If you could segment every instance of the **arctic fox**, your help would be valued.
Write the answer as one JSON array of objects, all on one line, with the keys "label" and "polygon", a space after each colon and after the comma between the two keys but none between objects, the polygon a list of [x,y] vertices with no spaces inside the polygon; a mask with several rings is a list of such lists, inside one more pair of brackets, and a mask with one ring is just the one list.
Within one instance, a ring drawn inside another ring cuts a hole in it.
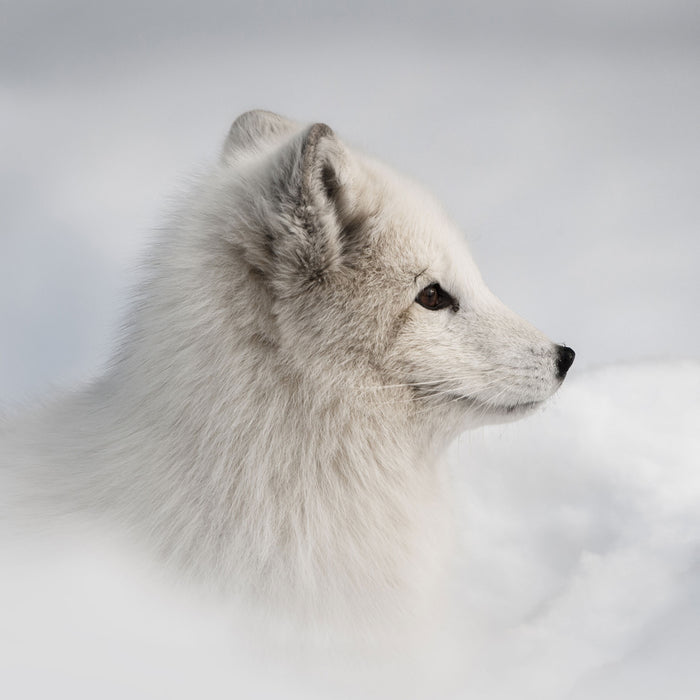
[{"label": "arctic fox", "polygon": [[222,588],[258,601],[265,608],[310,618],[372,620],[386,614],[426,611],[443,576],[450,549],[450,517],[441,454],[454,436],[469,427],[521,417],[546,400],[562,384],[575,352],[550,340],[503,305],[486,287],[459,233],[428,194],[380,163],[351,150],[324,123],[305,126],[266,111],[241,114],[230,129],[219,162],[200,180],[155,241],[120,344],[107,373],[88,387],[21,418],[6,435],[18,464],[45,493],[67,510],[90,511],[115,518],[182,570]]}]

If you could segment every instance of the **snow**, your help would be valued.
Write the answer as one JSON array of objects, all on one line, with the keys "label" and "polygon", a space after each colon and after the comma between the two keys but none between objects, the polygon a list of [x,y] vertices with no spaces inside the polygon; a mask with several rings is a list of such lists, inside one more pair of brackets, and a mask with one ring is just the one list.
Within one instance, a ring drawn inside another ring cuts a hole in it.
[{"label": "snow", "polygon": [[555,339],[574,346],[578,357],[562,390],[542,413],[524,421],[464,434],[450,454],[461,538],[452,594],[452,643],[432,652],[450,667],[422,678],[393,663],[348,675],[324,670],[324,661],[302,670],[253,655],[228,610],[160,579],[149,560],[110,533],[26,531],[0,520],[0,697],[20,698],[353,697],[450,697],[614,700],[700,697],[700,371],[698,183],[700,103],[699,59],[700,14],[685,0],[565,4],[551,2],[455,3],[354,3],[352,12],[332,3],[273,4],[265,10],[233,3],[91,5],[77,0],[63,4],[7,2],[0,34],[0,211],[0,398],[10,406],[45,393],[50,384],[72,385],[95,373],[106,359],[140,252],[186,175],[215,157],[229,122],[243,110],[262,106],[304,120],[325,120],[347,140],[406,171],[435,191],[465,232],[487,282],[504,301]]},{"label": "snow", "polygon": [[[482,697],[507,697],[642,698],[658,698],[672,675],[678,691],[669,697],[692,697],[700,688],[700,674],[690,658],[700,643],[700,628],[693,602],[697,602],[700,580],[700,458],[700,363],[615,365],[571,377],[555,404],[536,418],[505,428],[490,428],[475,439],[468,435],[455,450],[455,462],[467,466],[460,476],[466,562],[460,579],[466,590],[465,624],[477,619],[493,638],[485,653],[490,662]],[[501,696],[493,686],[495,678],[505,685]]]},{"label": "snow", "polygon": [[[546,699],[698,697],[700,670],[695,662],[700,640],[700,471],[700,361],[609,366],[570,377],[556,400],[538,415],[512,425],[486,428],[463,436],[450,452],[455,508],[462,529],[453,586],[449,646],[431,651],[446,659],[438,672],[430,661],[410,685],[412,697],[435,697],[436,685],[444,697],[525,698]],[[37,526],[28,532],[5,528],[0,599],[5,601],[0,639],[0,688],[4,697],[137,698],[225,697],[244,691],[246,697],[354,697],[407,697],[406,668],[395,664],[364,669],[359,679],[349,669],[290,668],[272,653],[251,652],[249,637],[224,603],[205,600],[161,577],[151,563],[109,533],[73,529],[47,534]]]}]

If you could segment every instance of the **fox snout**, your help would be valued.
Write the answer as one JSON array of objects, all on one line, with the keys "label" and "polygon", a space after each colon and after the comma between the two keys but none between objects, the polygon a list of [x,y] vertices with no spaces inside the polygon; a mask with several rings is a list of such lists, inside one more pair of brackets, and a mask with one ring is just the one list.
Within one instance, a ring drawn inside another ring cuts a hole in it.
[{"label": "fox snout", "polygon": [[570,348],[564,345],[559,345],[557,349],[557,362],[556,360],[557,374],[558,378],[562,380],[564,379],[575,358],[575,352]]}]

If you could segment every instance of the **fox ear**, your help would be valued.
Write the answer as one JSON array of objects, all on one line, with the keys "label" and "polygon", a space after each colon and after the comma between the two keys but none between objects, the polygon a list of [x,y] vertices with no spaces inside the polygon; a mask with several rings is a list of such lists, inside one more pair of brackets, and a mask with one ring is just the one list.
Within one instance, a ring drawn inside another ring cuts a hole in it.
[{"label": "fox ear", "polygon": [[261,149],[276,139],[290,135],[299,129],[299,125],[288,119],[272,112],[264,110],[253,110],[241,114],[233,123],[228,133],[221,155],[222,160],[234,159],[239,154],[252,149]]},{"label": "fox ear", "polygon": [[353,163],[351,155],[327,125],[317,122],[290,140],[276,153],[270,168],[268,204],[275,212],[267,221],[268,241],[278,272],[296,276],[297,280],[318,280],[339,266],[352,247],[358,219]]}]

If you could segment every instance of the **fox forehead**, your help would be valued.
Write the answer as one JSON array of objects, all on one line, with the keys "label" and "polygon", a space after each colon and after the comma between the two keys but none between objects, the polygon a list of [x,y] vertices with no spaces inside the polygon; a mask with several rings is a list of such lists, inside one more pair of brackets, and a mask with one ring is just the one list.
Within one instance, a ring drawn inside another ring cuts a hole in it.
[{"label": "fox forehead", "polygon": [[363,172],[358,174],[366,210],[372,212],[370,226],[380,255],[390,267],[398,268],[402,277],[420,286],[436,282],[458,294],[476,295],[485,287],[481,276],[462,235],[433,196],[416,183],[392,170],[385,165],[363,157]]}]

